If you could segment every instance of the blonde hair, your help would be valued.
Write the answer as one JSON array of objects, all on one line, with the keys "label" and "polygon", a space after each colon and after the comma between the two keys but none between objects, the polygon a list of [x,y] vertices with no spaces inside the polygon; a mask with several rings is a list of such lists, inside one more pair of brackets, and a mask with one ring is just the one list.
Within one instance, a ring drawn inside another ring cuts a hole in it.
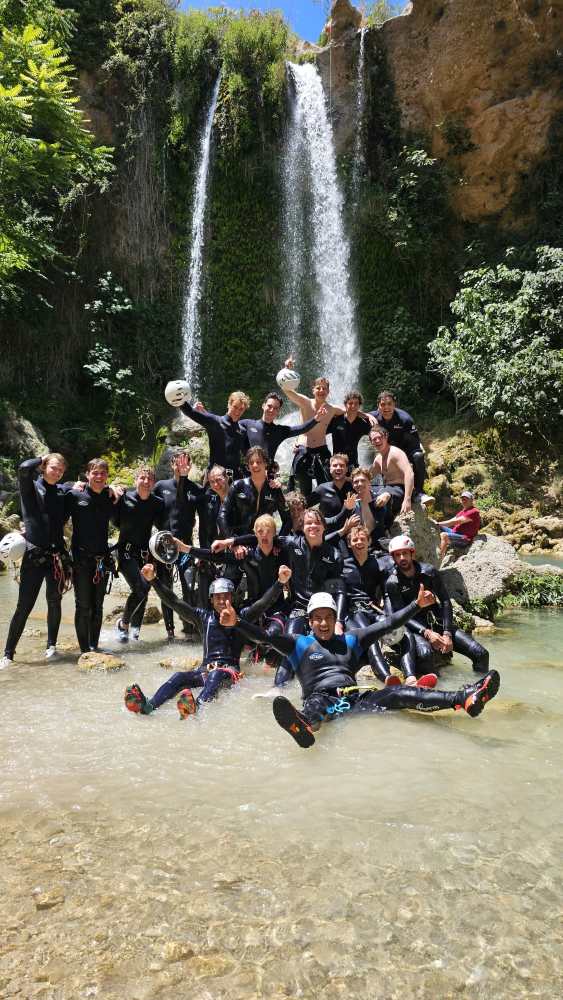
[{"label": "blonde hair", "polygon": [[360,475],[368,479],[370,483],[372,479],[371,469],[367,467],[357,467],[352,471],[351,476],[352,482],[356,476]]},{"label": "blonde hair", "polygon": [[274,519],[271,515],[267,514],[263,514],[258,517],[254,523],[253,529],[255,530],[258,527],[269,527],[275,534],[276,528],[276,523]]},{"label": "blonde hair", "polygon": [[235,402],[242,403],[247,408],[250,406],[251,400],[249,396],[245,393],[238,390],[231,393],[228,399],[228,406]]}]

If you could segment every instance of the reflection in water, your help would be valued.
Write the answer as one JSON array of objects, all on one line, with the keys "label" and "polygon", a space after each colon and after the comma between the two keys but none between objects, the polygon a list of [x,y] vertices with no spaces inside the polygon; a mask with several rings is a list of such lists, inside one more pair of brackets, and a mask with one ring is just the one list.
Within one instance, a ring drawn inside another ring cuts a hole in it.
[{"label": "reflection in water", "polygon": [[[140,647],[126,649],[127,668],[111,676],[78,673],[74,654],[46,667],[33,636],[22,645],[17,666],[0,673],[2,772],[0,788],[1,882],[5,948],[0,949],[0,994],[74,1000],[79,997],[128,998],[328,998],[559,997],[562,970],[561,789],[563,675],[557,666],[560,619],[554,612],[514,612],[488,642],[504,683],[498,698],[477,721],[451,713],[429,718],[403,713],[383,718],[359,718],[328,727],[312,751],[301,752],[272,721],[270,705],[248,697],[269,684],[262,673],[250,677],[195,719],[180,723],[173,702],[148,718],[133,717],[122,708],[122,689],[134,679],[150,694],[166,675],[157,660],[172,653],[161,641],[161,626],[147,627]],[[443,673],[442,686],[452,687],[471,678],[461,659]],[[14,585],[2,579],[2,629],[14,603]],[[196,655],[196,646],[178,643],[172,655]],[[70,622],[73,601],[66,599],[65,618]],[[39,616],[30,623],[31,630],[44,627]],[[114,647],[110,631],[101,640]]]}]

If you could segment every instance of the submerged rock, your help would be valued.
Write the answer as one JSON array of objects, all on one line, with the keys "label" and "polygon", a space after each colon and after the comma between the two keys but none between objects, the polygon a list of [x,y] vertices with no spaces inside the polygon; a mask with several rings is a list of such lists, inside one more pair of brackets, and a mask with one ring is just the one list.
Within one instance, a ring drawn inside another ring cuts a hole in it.
[{"label": "submerged rock", "polygon": [[154,624],[159,623],[162,619],[162,613],[160,609],[155,605],[149,605],[144,612],[143,621],[144,624]]},{"label": "submerged rock", "polygon": [[85,671],[93,670],[108,671],[113,671],[121,669],[125,666],[125,661],[121,658],[115,655],[92,651],[81,654],[79,658],[78,663],[79,669]]},{"label": "submerged rock", "polygon": [[198,668],[201,664],[201,657],[172,657],[168,658],[164,658],[159,661],[159,666],[167,670],[180,671],[192,670]]}]

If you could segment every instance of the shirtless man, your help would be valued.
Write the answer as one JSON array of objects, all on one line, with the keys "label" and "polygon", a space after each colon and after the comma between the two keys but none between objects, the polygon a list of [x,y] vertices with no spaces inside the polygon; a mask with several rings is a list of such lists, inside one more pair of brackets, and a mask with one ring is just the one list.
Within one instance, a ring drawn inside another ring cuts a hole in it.
[{"label": "shirtless man", "polygon": [[389,444],[388,433],[384,428],[376,427],[370,433],[370,440],[377,453],[370,469],[371,476],[382,476],[384,485],[375,491],[380,504],[385,504],[387,527],[398,513],[405,514],[411,511],[412,507],[411,503],[414,486],[414,474],[413,469],[405,453],[397,447]]},{"label": "shirtless man", "polygon": [[[320,377],[314,381],[312,387],[313,397],[311,398],[284,385],[281,390],[299,407],[303,424],[317,415],[319,420],[305,435],[305,448],[299,449],[295,455],[292,472],[302,494],[308,497],[312,490],[314,480],[317,485],[330,479],[329,468],[330,452],[326,444],[327,426],[334,417],[344,414],[344,408],[327,402],[330,386],[326,378]],[[285,368],[294,369],[294,359],[290,356],[285,362]]]}]

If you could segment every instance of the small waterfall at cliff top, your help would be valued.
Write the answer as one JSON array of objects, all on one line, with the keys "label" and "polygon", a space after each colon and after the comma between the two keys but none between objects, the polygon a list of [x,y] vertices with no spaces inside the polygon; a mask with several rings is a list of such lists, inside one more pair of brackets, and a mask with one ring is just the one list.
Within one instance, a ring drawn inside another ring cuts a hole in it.
[{"label": "small waterfall at cliff top", "polygon": [[205,210],[206,206],[211,145],[212,128],[218,97],[221,77],[220,73],[215,83],[206,117],[200,144],[199,161],[194,192],[194,202],[192,219],[190,261],[185,290],[182,323],[183,351],[184,372],[193,389],[199,387],[200,371],[201,335],[199,312],[202,282]]},{"label": "small waterfall at cliff top", "polygon": [[365,48],[364,44],[366,28],[362,26],[360,33],[360,38],[357,71],[356,116],[356,131],[352,166],[351,193],[353,206],[356,207],[358,200],[361,173],[364,165],[364,157],[362,135],[362,130],[365,100],[364,55]]},{"label": "small waterfall at cliff top", "polygon": [[[325,374],[331,382],[331,398],[340,402],[345,392],[358,384],[359,364],[359,353],[353,305],[349,290],[349,263],[350,251],[343,220],[343,199],[337,176],[335,150],[321,79],[316,67],[310,64],[298,65],[290,63],[289,68],[294,84],[296,109],[295,123],[302,131],[312,206],[311,219],[311,258],[316,287],[316,303],[318,314],[318,329],[321,351],[315,374]],[[284,248],[287,255],[296,251],[286,233]]]},{"label": "small waterfall at cliff top", "polygon": [[307,231],[310,224],[307,216],[308,160],[301,110],[296,101],[291,101],[282,166],[284,257],[281,311],[281,337],[285,353],[297,353],[302,337],[302,331],[306,328],[304,300],[306,296],[307,272],[309,268]]}]

